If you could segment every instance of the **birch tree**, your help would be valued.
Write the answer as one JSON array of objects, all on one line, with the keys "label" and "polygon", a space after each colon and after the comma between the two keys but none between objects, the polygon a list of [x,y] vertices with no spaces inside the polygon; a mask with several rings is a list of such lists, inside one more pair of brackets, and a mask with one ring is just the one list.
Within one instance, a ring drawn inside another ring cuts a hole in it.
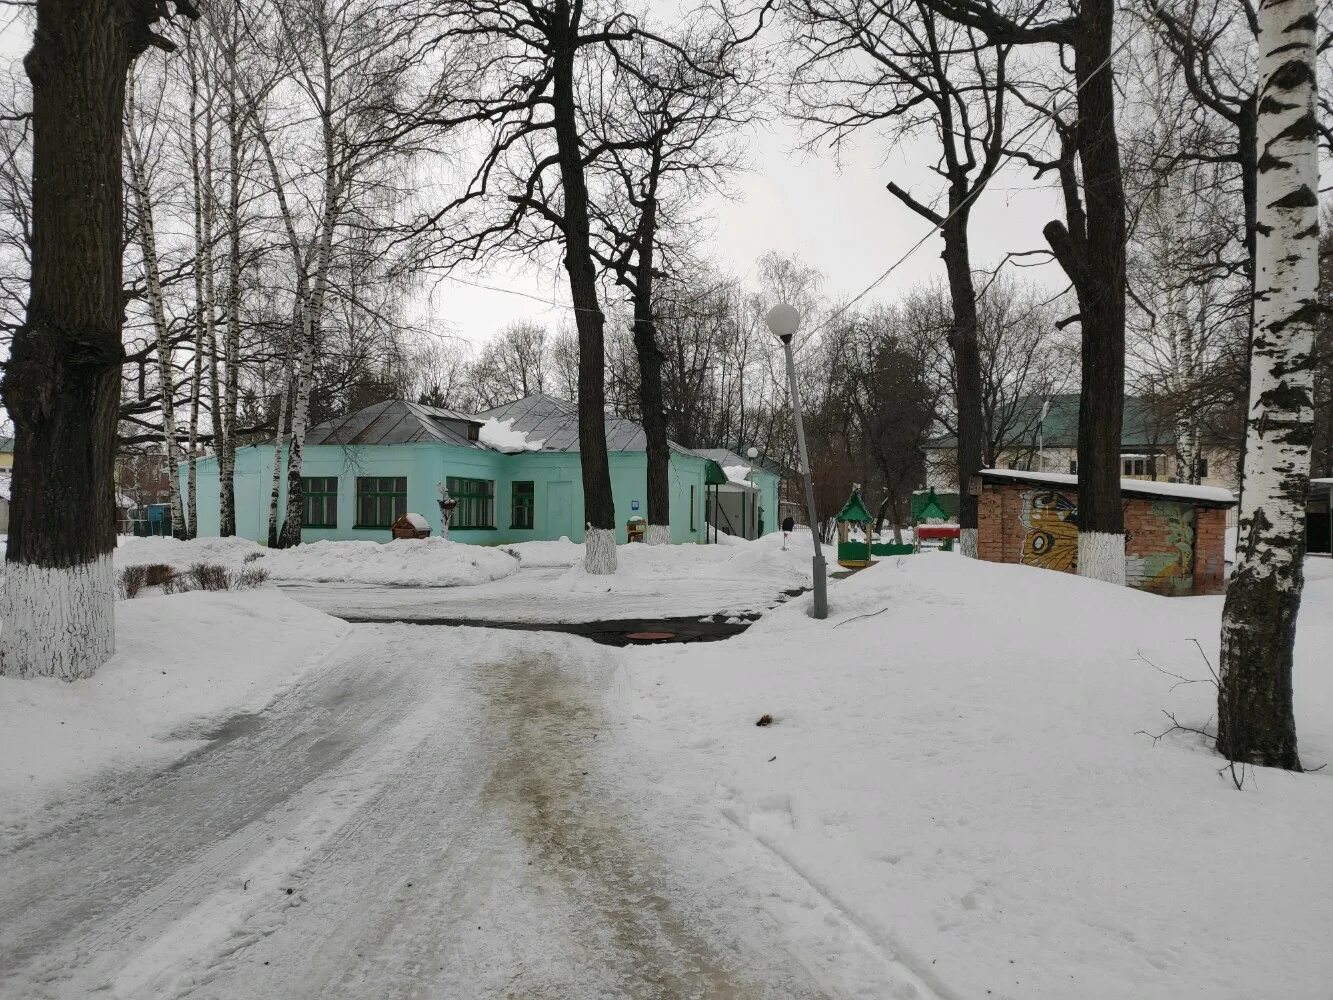
[{"label": "birch tree", "polygon": [[126,132],[128,143],[126,158],[129,182],[137,221],[137,230],[146,284],[148,307],[156,337],[157,366],[165,457],[168,473],[171,534],[180,539],[188,536],[177,470],[179,455],[175,410],[176,383],[173,344],[165,310],[148,160],[139,131],[141,123],[137,108],[135,75],[131,71],[126,90]]},{"label": "birch tree", "polygon": [[[113,459],[120,382],[122,303],[121,239],[124,229],[122,163],[125,82],[134,59],[150,47],[174,47],[153,29],[168,7],[117,0],[37,0],[35,40],[24,63],[33,88],[32,273],[25,323],[16,333],[0,393],[15,426],[15,461],[5,585],[0,595],[0,674],[74,679],[90,676],[115,650],[112,552],[114,548]],[[175,0],[174,11],[189,16],[198,14],[186,0]]]},{"label": "birch tree", "polygon": [[1312,405],[1314,328],[1318,312],[1319,174],[1315,104],[1316,5],[1313,0],[1262,0],[1257,15],[1258,63],[1254,315],[1251,343],[1250,394],[1237,559],[1222,613],[1217,750],[1233,761],[1300,771],[1292,695],[1292,667],[1296,625],[1303,587],[1304,527],[1313,431]]}]

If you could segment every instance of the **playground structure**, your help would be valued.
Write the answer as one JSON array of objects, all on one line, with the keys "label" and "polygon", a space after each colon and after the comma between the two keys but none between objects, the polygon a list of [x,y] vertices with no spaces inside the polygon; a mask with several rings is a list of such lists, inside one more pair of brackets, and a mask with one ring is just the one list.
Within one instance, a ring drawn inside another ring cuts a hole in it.
[{"label": "playground structure", "polygon": [[[960,535],[958,524],[950,522],[947,513],[932,491],[914,512],[913,525],[913,541],[909,543],[874,542],[874,519],[861,496],[860,485],[856,484],[846,502],[836,516],[838,562],[843,568],[858,569],[870,565],[875,558],[912,554],[931,547],[951,552]],[[861,537],[857,539],[854,534],[859,530]]]}]

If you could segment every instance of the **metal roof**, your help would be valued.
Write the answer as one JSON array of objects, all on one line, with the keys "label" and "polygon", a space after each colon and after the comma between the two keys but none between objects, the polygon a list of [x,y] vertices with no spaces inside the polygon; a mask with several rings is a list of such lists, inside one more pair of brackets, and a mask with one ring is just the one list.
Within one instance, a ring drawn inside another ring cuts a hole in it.
[{"label": "metal roof", "polygon": [[389,400],[322,423],[307,431],[306,445],[388,445],[430,441],[438,441],[459,446],[485,450],[485,446],[468,436],[468,425],[480,426],[481,421],[472,416],[445,409],[427,406],[403,400]]},{"label": "metal roof", "polygon": [[[541,393],[537,393],[478,414],[474,420],[483,421],[493,418],[500,421],[512,420],[512,429],[523,433],[533,442],[542,441],[541,452],[575,452],[579,451],[578,412],[575,404]],[[646,451],[646,433],[641,425],[629,419],[608,414],[604,417],[608,452]],[[671,450],[684,454],[695,454],[670,441]]]}]

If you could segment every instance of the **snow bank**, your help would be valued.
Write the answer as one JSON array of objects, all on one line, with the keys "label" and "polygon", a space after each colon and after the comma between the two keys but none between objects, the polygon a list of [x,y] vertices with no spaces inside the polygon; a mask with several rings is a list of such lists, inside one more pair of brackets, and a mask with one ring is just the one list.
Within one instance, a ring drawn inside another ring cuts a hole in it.
[{"label": "snow bank", "polygon": [[534,568],[572,566],[584,559],[584,546],[580,543],[575,543],[563,535],[558,541],[536,541],[510,544],[499,547],[504,551],[509,552],[519,557],[522,568]]},{"label": "snow bank", "polygon": [[309,543],[285,550],[267,550],[256,564],[268,570],[275,581],[338,582],[388,586],[444,587],[480,584],[517,573],[520,563],[514,556],[499,549],[454,542],[440,538],[401,539],[386,543],[367,541],[324,541]]},{"label": "snow bank", "polygon": [[324,658],[350,627],[274,592],[192,593],[165,598],[122,601],[116,605],[117,653],[90,679],[71,683],[0,677],[0,803],[0,839],[34,833],[31,824],[44,814],[50,820],[58,810],[51,799],[76,800],[80,786],[113,770],[142,765],[161,765],[200,746],[209,727],[234,714],[258,711]]},{"label": "snow bank", "polygon": [[526,451],[540,451],[545,440],[529,441],[525,432],[513,430],[513,419],[501,420],[490,418],[480,427],[479,438],[482,444],[503,453],[520,453]]},{"label": "snow bank", "polygon": [[[1309,929],[1333,926],[1333,854],[1326,845],[1333,819],[1333,775],[1259,772],[1238,792],[1201,738],[1179,734],[1155,743],[1141,731],[1162,732],[1169,710],[1186,726],[1204,727],[1214,714],[1215,691],[1206,683],[1181,685],[1143,661],[1188,678],[1209,677],[1196,637],[1215,667],[1222,598],[1165,598],[1027,567],[991,564],[932,553],[889,559],[830,587],[831,618],[821,623],[808,618],[809,597],[788,603],[728,643],[626,649],[629,733],[647,755],[662,755],[665,774],[731,819],[762,851],[799,872],[882,949],[910,967],[942,997],[1062,997],[1176,1000],[1180,997],[1315,997],[1333,980],[1333,951],[1309,947]],[[1333,643],[1333,561],[1311,559],[1299,633],[1295,685],[1302,758],[1312,768],[1333,759],[1333,678],[1326,666]],[[753,725],[766,712],[777,721],[766,729]]]},{"label": "snow bank", "polygon": [[502,578],[518,571],[519,561],[500,549],[464,544],[439,538],[401,539],[388,542],[362,541],[325,541],[305,543],[290,549],[269,549],[247,540],[236,538],[202,538],[184,542],[169,538],[136,538],[123,540],[114,557],[117,566],[163,562],[183,569],[200,562],[221,564],[233,568],[242,567],[250,556],[252,564],[269,571],[271,581],[332,582],[387,586],[443,587],[478,584]]},{"label": "snow bank", "polygon": [[114,555],[114,564],[119,569],[129,565],[165,564],[184,570],[197,563],[221,564],[232,569],[244,565],[246,557],[256,553],[263,554],[268,550],[253,541],[237,537],[219,538],[201,538],[185,541],[169,537],[121,537]]}]

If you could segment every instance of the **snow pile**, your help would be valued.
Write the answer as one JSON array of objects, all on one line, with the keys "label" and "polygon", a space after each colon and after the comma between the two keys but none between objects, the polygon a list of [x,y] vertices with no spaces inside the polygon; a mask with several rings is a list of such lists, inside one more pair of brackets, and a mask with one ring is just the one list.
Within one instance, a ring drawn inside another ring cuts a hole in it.
[{"label": "snow pile", "polygon": [[268,570],[275,581],[334,582],[368,585],[417,587],[447,587],[481,584],[511,575],[519,569],[519,559],[501,549],[460,543],[438,538],[400,539],[385,543],[369,541],[320,541],[282,550],[267,550],[256,565]]},{"label": "snow pile", "polygon": [[723,471],[727,478],[732,483],[750,488],[757,488],[756,484],[749,480],[749,476],[752,470],[750,466],[741,466],[724,466]]},{"label": "snow pile", "polygon": [[308,543],[289,549],[268,549],[254,542],[234,537],[180,541],[169,538],[136,538],[123,540],[116,552],[116,567],[140,564],[165,563],[184,570],[197,563],[221,564],[233,569],[248,565],[264,569],[275,582],[326,582],[386,586],[443,587],[479,584],[503,578],[519,570],[518,559],[503,550],[454,542],[440,538],[400,539],[389,542],[363,541],[323,541]]},{"label": "snow pile", "polygon": [[[1119,484],[1123,493],[1196,500],[1231,505],[1236,502],[1236,495],[1224,488],[1148,480],[1122,479]],[[1031,481],[1063,486],[1077,487],[1078,477],[1072,474],[988,469],[983,471],[984,477],[990,479],[1009,479],[1022,482]]]},{"label": "snow pile", "polygon": [[[1309,948],[1309,928],[1333,926],[1332,783],[1329,774],[1260,772],[1238,792],[1203,739],[1187,734],[1149,739],[1169,726],[1164,709],[1191,728],[1207,726],[1215,711],[1215,690],[1207,683],[1182,685],[1146,662],[1183,677],[1208,678],[1204,653],[1216,667],[1221,598],[1165,598],[1033,568],[979,562],[932,553],[889,559],[830,587],[831,616],[824,623],[808,618],[809,596],[778,609],[730,642],[629,649],[625,676],[634,689],[627,734],[639,755],[660,755],[673,787],[690,788],[752,839],[755,849],[798,872],[883,951],[905,965],[940,997],[1082,997],[1175,1000],[1180,997],[1315,997],[1333,980],[1333,952]],[[1311,558],[1299,632],[1295,686],[1302,759],[1311,768],[1333,759],[1333,677],[1326,668],[1333,642],[1333,563]],[[769,728],[753,724],[765,712],[776,720]]]},{"label": "snow pile", "polygon": [[429,530],[429,525],[425,517],[417,513],[408,513],[404,515],[410,525],[417,530]]},{"label": "snow pile", "polygon": [[44,823],[58,812],[47,800],[59,792],[72,803],[79,798],[77,787],[104,772],[136,766],[161,765],[200,746],[209,729],[231,715],[260,710],[324,657],[348,631],[349,626],[272,592],[193,592],[165,599],[121,601],[116,604],[117,652],[92,678],[72,683],[0,677],[0,789],[4,810],[0,838],[34,833],[29,825],[42,813]]},{"label": "snow pile", "polygon": [[536,541],[510,544],[501,546],[502,550],[512,553],[520,559],[522,568],[567,567],[582,561],[584,557],[584,546],[580,543],[574,543],[566,535],[557,540]]},{"label": "snow pile", "polygon": [[247,556],[269,551],[257,543],[240,537],[210,537],[184,541],[169,537],[122,537],[114,554],[114,562],[117,569],[132,565],[165,564],[184,570],[197,563],[218,564],[234,569],[244,565]]},{"label": "snow pile", "polygon": [[525,432],[513,430],[513,419],[501,420],[490,418],[480,427],[479,436],[481,443],[497,451],[509,454],[541,450],[545,440],[529,441]]}]

